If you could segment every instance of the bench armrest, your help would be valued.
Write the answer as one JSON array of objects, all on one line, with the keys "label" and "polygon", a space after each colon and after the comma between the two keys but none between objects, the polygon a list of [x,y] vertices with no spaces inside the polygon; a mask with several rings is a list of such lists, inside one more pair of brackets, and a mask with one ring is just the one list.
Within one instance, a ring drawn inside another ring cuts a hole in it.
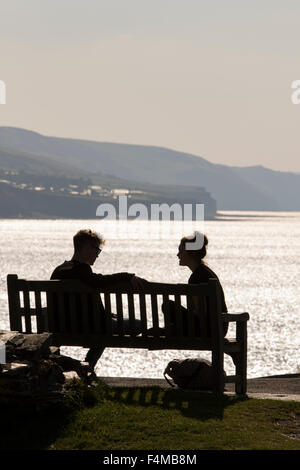
[{"label": "bench armrest", "polygon": [[249,314],[246,312],[242,312],[244,313],[225,313],[221,314],[222,320],[224,322],[244,322],[249,320]]}]

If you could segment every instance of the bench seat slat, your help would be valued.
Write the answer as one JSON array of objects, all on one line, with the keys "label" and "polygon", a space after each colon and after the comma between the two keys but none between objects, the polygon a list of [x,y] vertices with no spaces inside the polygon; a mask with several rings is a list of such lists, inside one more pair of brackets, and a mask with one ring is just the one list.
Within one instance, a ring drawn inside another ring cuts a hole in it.
[{"label": "bench seat slat", "polygon": [[57,345],[90,347],[95,346],[128,348],[140,349],[157,350],[172,349],[176,350],[180,349],[185,350],[210,350],[212,343],[210,339],[206,338],[168,338],[160,337],[158,338],[138,336],[134,337],[127,335],[120,336],[116,334],[108,338],[105,334],[101,335],[91,334],[87,335],[79,334],[69,334],[55,333],[53,336],[53,344]]}]

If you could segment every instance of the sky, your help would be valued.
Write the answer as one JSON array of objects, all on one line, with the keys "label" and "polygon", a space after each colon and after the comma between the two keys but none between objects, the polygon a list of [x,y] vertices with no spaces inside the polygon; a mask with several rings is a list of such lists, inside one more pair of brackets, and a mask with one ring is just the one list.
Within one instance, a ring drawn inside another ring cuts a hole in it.
[{"label": "sky", "polygon": [[113,142],[160,146],[200,156],[213,163],[235,166],[261,165],[275,170],[300,172],[299,145],[300,104],[293,104],[291,84],[300,78],[299,52],[300,34],[300,1],[292,0],[163,0],[16,0],[12,2],[0,0],[0,79],[6,86],[6,104],[0,104],[0,126],[14,126],[36,131],[45,135]]}]

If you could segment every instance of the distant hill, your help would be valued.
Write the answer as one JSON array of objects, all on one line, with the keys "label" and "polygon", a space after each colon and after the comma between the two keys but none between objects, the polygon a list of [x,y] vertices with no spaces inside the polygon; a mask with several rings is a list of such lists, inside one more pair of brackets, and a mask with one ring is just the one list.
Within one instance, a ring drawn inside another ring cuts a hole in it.
[{"label": "distant hill", "polygon": [[[48,158],[43,155],[41,156],[36,153],[32,154],[12,148],[0,147],[0,168],[12,170],[24,170],[35,174],[48,175],[66,174],[70,177],[79,177],[86,173],[84,170],[80,170],[75,167],[70,166],[58,161]],[[1,137],[0,139],[0,146],[1,144]]]},{"label": "distant hill", "polygon": [[300,173],[281,172],[268,169],[262,166],[253,166],[251,167],[232,167],[233,170],[243,179],[249,184],[250,184],[255,188],[259,189],[265,197],[273,199],[277,204],[279,209],[284,210],[300,211]]},{"label": "distant hill", "polygon": [[120,188],[129,190],[129,205],[141,203],[148,207],[148,214],[151,214],[151,204],[167,204],[171,206],[175,203],[184,204],[193,204],[193,218],[196,214],[194,204],[205,204],[205,219],[214,218],[216,213],[216,202],[204,188],[187,185],[154,185],[150,183],[140,182],[120,178],[113,175],[105,175],[99,172],[91,173],[85,169],[80,169],[64,163],[64,159],[58,160],[36,153],[31,153],[8,147],[0,147],[0,217],[52,217],[75,218],[96,218],[96,207],[102,203],[109,203],[118,206],[114,191]]},{"label": "distant hill", "polygon": [[43,136],[35,132],[9,127],[0,127],[0,147],[42,157],[70,168],[92,173],[95,179],[108,175],[129,181],[133,184],[145,186],[149,184],[163,185],[176,185],[204,187],[217,202],[217,209],[224,210],[300,210],[300,174],[274,171],[260,166],[242,168],[213,164],[201,157],[160,147],[100,142]]},{"label": "distant hill", "polygon": [[[38,190],[17,187],[12,184],[0,180],[0,218],[52,218],[93,219],[97,217],[96,213],[97,209],[100,204],[109,204],[114,206],[116,210],[116,214],[117,218],[119,214],[119,199],[115,197],[113,192],[106,195],[90,196],[75,195],[67,193],[52,192],[46,189]],[[183,190],[179,195],[171,189],[169,193],[131,193],[128,198],[127,203],[128,209],[135,204],[143,204],[147,209],[146,217],[151,217],[152,211],[152,204],[172,206],[175,203],[181,205],[181,217],[184,213],[184,204],[188,203],[192,203],[193,212],[190,214],[194,220],[197,215],[195,204],[201,200],[205,205],[205,219],[214,219],[216,211],[215,202],[203,189],[198,188],[198,193],[196,190],[192,191]],[[134,217],[140,217],[138,206]],[[168,219],[168,211],[163,213]],[[172,211],[169,216],[172,217]],[[186,213],[184,217],[188,217]],[[198,201],[196,197],[198,194]]]},{"label": "distant hill", "polygon": [[92,198],[76,197],[60,195],[51,195],[41,192],[15,188],[8,184],[0,182],[0,217],[5,218],[16,218],[20,217],[25,218],[86,218],[90,219],[95,217],[96,209],[100,202],[99,200]]}]

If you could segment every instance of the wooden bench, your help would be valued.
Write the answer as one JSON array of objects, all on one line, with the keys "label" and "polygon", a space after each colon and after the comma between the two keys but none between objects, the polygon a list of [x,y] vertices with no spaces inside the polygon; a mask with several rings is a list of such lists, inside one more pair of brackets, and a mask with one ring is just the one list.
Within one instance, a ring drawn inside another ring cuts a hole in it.
[{"label": "wooden bench", "polygon": [[[224,353],[230,354],[235,353],[235,375],[225,377],[225,382],[235,382],[235,393],[246,394],[247,362],[247,329],[248,313],[230,314],[221,312],[221,302],[217,279],[211,279],[206,283],[197,285],[157,283],[148,283],[143,292],[121,288],[92,288],[76,280],[20,280],[16,274],[8,274],[7,279],[10,324],[11,330],[26,333],[41,333],[47,331],[53,333],[53,344],[59,346],[81,346],[87,348],[95,346],[119,348],[139,348],[153,350],[162,349],[212,351],[212,365],[214,372],[214,391],[220,393],[224,391],[224,376],[223,371]],[[188,333],[184,335],[180,305],[187,305],[192,296],[198,296],[207,302],[212,337],[197,337],[192,322],[188,323]],[[164,318],[160,311],[161,303],[170,300],[175,300],[176,333],[170,334],[170,324],[163,325]],[[234,339],[224,339],[223,326],[225,322],[236,322],[236,334]],[[113,333],[110,311],[117,313],[118,333]],[[135,319],[141,319],[141,332],[137,335],[135,328]],[[129,318],[130,331],[124,331],[123,322],[124,318]],[[101,312],[101,299],[105,310]],[[165,327],[165,333],[158,328]]]}]

